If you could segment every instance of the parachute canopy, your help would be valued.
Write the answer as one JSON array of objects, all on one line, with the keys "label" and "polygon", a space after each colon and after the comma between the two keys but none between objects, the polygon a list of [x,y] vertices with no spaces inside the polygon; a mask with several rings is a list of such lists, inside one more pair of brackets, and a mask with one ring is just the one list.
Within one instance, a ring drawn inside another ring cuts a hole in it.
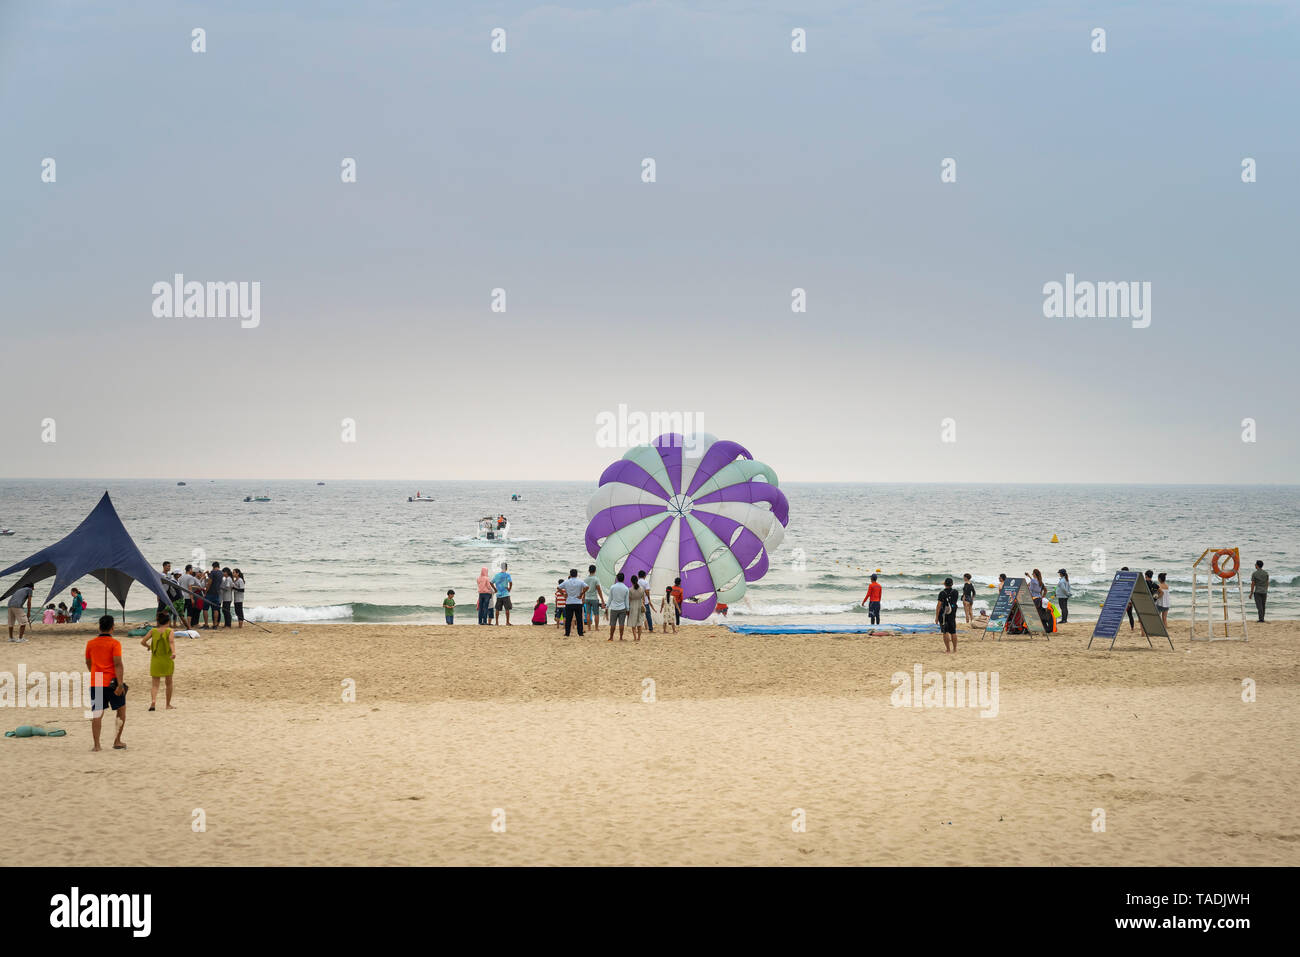
[{"label": "parachute canopy", "polygon": [[746,583],[759,580],[769,568],[768,554],[781,543],[789,520],[787,499],[779,489],[776,473],[735,442],[719,440],[712,435],[667,433],[646,444],[631,449],[602,473],[598,488],[589,501],[586,545],[597,566],[597,576],[607,591],[618,572],[648,571],[656,602],[677,577],[682,579],[684,617],[698,620],[709,617],[719,602],[731,603],[745,595]]}]

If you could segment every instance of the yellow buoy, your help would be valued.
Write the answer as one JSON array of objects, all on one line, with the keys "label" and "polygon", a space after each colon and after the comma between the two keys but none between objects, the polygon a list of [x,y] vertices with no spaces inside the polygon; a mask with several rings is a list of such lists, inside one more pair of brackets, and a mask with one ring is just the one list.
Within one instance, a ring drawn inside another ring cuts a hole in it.
[{"label": "yellow buoy", "polygon": [[876,568],[875,571],[877,573],[881,573],[881,569],[880,568]]},{"label": "yellow buoy", "polygon": [[1051,543],[1059,543],[1059,540],[1056,534],[1053,534],[1052,538],[1051,539]]}]

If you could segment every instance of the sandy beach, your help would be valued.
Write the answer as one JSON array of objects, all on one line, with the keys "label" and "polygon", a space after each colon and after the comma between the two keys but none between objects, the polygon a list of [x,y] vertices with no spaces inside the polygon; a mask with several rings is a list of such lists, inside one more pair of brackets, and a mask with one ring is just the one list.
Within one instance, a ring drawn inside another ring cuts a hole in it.
[{"label": "sandy beach", "polygon": [[[69,736],[0,742],[0,772],[9,784],[0,819],[15,864],[84,865],[84,850],[111,819],[128,865],[589,864],[865,864],[1142,865],[1300,864],[1296,742],[1300,726],[1299,622],[1252,624],[1250,642],[1189,643],[1184,623],[1171,623],[1176,651],[1150,651],[1141,637],[1123,634],[1114,652],[1086,647],[1091,624],[1068,625],[1054,639],[983,641],[964,632],[958,655],[944,655],[939,637],[751,637],[705,626],[623,643],[559,637],[552,627],[281,625],[207,634],[178,647],[176,710],[148,713],[147,652],[123,636],[130,695],[125,751],[90,753],[89,724],[76,709],[4,708],[4,729],[27,723],[66,727]],[[897,707],[890,703],[895,672],[957,670],[998,673],[997,715],[971,707]],[[0,670],[77,670],[90,627],[39,628],[30,644],[3,646]],[[1255,680],[1257,701],[1241,700],[1245,678]],[[347,679],[355,683],[356,702],[343,701]],[[1094,830],[1095,808],[1104,811],[1105,831]],[[807,831],[791,828],[800,808]]]}]

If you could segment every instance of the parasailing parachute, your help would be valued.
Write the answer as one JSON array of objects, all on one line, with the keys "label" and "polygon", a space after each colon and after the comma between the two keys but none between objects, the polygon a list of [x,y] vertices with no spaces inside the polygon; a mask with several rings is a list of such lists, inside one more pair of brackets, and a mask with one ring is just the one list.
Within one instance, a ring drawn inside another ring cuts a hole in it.
[{"label": "parasailing parachute", "polygon": [[729,604],[744,596],[747,583],[757,581],[768,571],[769,553],[781,543],[788,523],[788,501],[779,488],[776,473],[735,442],[719,440],[713,435],[667,433],[644,445],[634,447],[604,471],[588,504],[587,546],[603,588],[608,592],[617,571],[648,571],[656,603],[677,577],[682,579],[684,617],[703,621],[720,603]]}]

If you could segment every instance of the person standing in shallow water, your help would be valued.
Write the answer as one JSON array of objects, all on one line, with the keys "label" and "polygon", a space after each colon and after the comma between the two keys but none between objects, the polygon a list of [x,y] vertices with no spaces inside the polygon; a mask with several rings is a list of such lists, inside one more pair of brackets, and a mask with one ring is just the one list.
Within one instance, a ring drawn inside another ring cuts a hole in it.
[{"label": "person standing in shallow water", "polygon": [[492,610],[491,605],[494,589],[486,567],[482,567],[476,583],[477,587],[477,597],[478,625],[491,625]]},{"label": "person standing in shallow water", "polygon": [[1258,616],[1258,622],[1263,623],[1265,619],[1265,610],[1267,594],[1269,583],[1269,575],[1264,569],[1262,560],[1257,560],[1251,576],[1250,594],[1256,605]]},{"label": "person standing in shallow water", "polygon": [[869,614],[869,623],[875,625],[880,624],[880,615],[882,591],[882,586],[878,583],[877,576],[874,572],[870,577],[870,583],[862,604],[867,606]]},{"label": "person standing in shallow water", "polygon": [[975,598],[975,588],[973,584],[971,573],[965,573],[963,577],[963,584],[961,592],[966,624],[969,626],[973,624],[973,605]]},{"label": "person standing in shallow water", "polygon": [[936,623],[940,626],[945,646],[945,653],[950,651],[955,652],[957,647],[957,615],[959,594],[953,587],[953,578],[947,577],[944,583],[944,587],[939,594],[936,609]]}]

